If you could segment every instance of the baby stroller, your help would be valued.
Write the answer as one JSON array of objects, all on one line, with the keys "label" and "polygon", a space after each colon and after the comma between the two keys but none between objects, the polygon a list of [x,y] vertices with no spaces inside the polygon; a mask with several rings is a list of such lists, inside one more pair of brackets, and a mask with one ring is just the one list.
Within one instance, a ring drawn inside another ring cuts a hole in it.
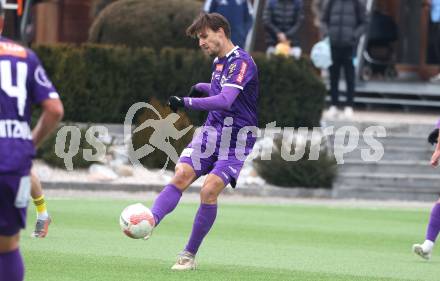
[{"label": "baby stroller", "polygon": [[363,55],[364,63],[361,70],[361,76],[364,81],[368,81],[375,76],[383,77],[386,79],[393,79],[397,77],[397,72],[395,68],[395,52],[393,43],[397,41],[398,37],[398,31],[397,26],[391,16],[388,16],[377,10],[376,9],[371,18],[371,23],[368,32],[368,40]]}]

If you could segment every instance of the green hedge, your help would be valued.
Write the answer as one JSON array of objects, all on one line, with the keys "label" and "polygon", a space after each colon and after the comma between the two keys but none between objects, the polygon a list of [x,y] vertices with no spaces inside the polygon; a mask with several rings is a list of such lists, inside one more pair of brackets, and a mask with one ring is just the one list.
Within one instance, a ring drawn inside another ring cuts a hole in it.
[{"label": "green hedge", "polygon": [[117,0],[93,0],[92,3],[91,10],[91,14],[92,18],[94,18],[99,15],[100,12],[106,8],[106,7],[114,2],[119,1]]},{"label": "green hedge", "polygon": [[[212,59],[206,57],[199,51],[184,49],[165,48],[159,53],[147,48],[132,48],[86,44],[80,47],[64,46],[39,46],[34,49],[40,57],[48,73],[58,90],[65,106],[65,121],[79,122],[122,123],[129,107],[136,102],[150,100],[153,96],[163,102],[171,95],[186,95],[190,86],[198,82],[206,82],[210,80]],[[326,91],[324,85],[315,74],[309,62],[305,58],[298,61],[278,57],[269,60],[262,54],[253,54],[259,69],[260,84],[259,121],[262,127],[269,122],[276,121],[278,126],[309,127],[318,126],[325,100]],[[189,112],[189,117],[198,126],[206,115],[200,112]]]},{"label": "green hedge", "polygon": [[103,9],[95,19],[89,31],[89,42],[94,43],[98,43],[120,45],[125,45],[131,47],[151,47],[160,50],[163,46],[185,48],[197,48],[197,42],[193,40],[185,35],[185,29],[192,23],[194,19],[200,12],[202,8],[202,3],[192,0],[119,0]]},{"label": "green hedge", "polygon": [[[62,169],[67,169],[63,158],[58,157],[55,152],[56,139],[58,131],[57,129],[48,139],[43,142],[42,146],[38,148],[37,153],[37,158],[44,160],[48,164],[53,167],[61,168]],[[73,167],[74,169],[87,168],[93,164],[99,162],[93,161],[88,161],[84,159],[83,154],[84,149],[92,149],[92,154],[96,154],[96,149],[86,141],[85,134],[89,127],[82,129],[80,129],[81,135],[78,152],[72,159]],[[64,150],[66,153],[69,148],[71,140],[71,134],[69,133],[66,137],[66,142],[64,145]]]},{"label": "green hedge", "polygon": [[[271,156],[271,160],[267,160],[255,159],[254,162],[258,174],[268,182],[268,183],[282,187],[326,188],[331,188],[334,180],[337,174],[337,164],[333,155],[329,154],[327,149],[323,149],[319,152],[319,156],[318,160],[308,160],[310,149],[310,142],[308,142],[305,148],[305,152],[303,157],[297,161],[287,161],[283,159],[281,155],[282,145],[281,139],[275,139],[275,145],[276,149],[273,149]],[[291,152],[293,154],[295,150],[293,144]]]}]

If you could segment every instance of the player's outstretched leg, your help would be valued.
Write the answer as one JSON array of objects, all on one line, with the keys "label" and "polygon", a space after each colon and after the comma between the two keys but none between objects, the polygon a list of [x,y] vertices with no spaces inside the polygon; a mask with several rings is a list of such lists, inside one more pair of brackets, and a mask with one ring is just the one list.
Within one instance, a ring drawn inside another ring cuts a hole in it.
[{"label": "player's outstretched leg", "polygon": [[160,222],[166,215],[174,210],[180,200],[182,195],[182,191],[177,187],[173,184],[167,184],[157,197],[151,209],[155,220],[155,226],[157,226]]},{"label": "player's outstretched leg", "polygon": [[192,232],[184,251],[178,255],[177,262],[172,267],[173,270],[192,270],[196,269],[196,265],[195,256],[205,236],[207,235],[215,221],[217,213],[217,200],[218,196],[225,187],[224,183],[221,178],[211,173],[206,179],[201,191],[201,203],[194,220]]},{"label": "player's outstretched leg", "polygon": [[434,206],[431,212],[430,220],[427,229],[426,236],[426,240],[421,244],[414,244],[412,248],[414,253],[427,260],[429,260],[431,257],[435,241],[440,231],[440,200]]},{"label": "player's outstretched leg", "polygon": [[48,213],[45,198],[43,192],[41,183],[36,173],[31,169],[31,194],[33,202],[36,207],[37,215],[37,219],[35,229],[31,235],[33,237],[38,238],[42,238],[46,237],[48,233],[48,229],[51,222],[51,218]]},{"label": "player's outstretched leg", "polygon": [[175,174],[170,184],[166,185],[164,189],[160,193],[155,200],[151,209],[155,220],[155,228],[165,216],[173,211],[179,202],[182,195],[182,192],[186,190],[192,182],[196,179],[196,175],[193,169],[190,165],[182,163],[176,164]]}]

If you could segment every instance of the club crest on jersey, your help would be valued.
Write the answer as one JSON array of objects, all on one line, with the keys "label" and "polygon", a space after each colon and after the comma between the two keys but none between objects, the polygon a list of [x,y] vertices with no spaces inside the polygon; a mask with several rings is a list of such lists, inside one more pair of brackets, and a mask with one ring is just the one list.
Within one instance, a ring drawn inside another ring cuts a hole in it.
[{"label": "club crest on jersey", "polygon": [[38,84],[47,88],[51,88],[52,87],[52,83],[51,82],[47,76],[45,72],[45,71],[41,65],[39,65],[36,69],[34,75],[34,77]]},{"label": "club crest on jersey", "polygon": [[227,75],[229,79],[231,76],[232,76],[234,71],[235,71],[236,67],[236,63],[234,63],[230,65],[228,71],[228,75]]},{"label": "club crest on jersey", "polygon": [[216,71],[220,71],[220,73],[223,69],[224,65],[222,64],[217,64],[216,67]]},{"label": "club crest on jersey", "polygon": [[241,66],[241,68],[238,76],[236,80],[238,83],[242,83],[247,70],[247,66],[248,66],[246,62],[243,62]]}]

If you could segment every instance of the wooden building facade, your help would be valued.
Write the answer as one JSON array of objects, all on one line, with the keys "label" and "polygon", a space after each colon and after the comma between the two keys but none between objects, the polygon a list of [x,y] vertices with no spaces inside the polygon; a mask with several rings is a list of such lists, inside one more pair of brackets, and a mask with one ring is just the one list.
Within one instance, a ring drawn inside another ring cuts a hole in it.
[{"label": "wooden building facade", "polygon": [[[399,38],[395,46],[397,67],[399,71],[415,72],[424,80],[439,71],[438,62],[431,62],[428,57],[429,29],[429,0],[375,0],[375,6],[384,13],[391,16],[397,24],[399,29]],[[39,44],[63,42],[80,44],[88,39],[88,32],[93,20],[91,10],[93,0],[44,0],[33,6],[33,19],[35,26],[33,42]],[[319,39],[319,29],[316,24],[317,20],[312,8],[316,0],[303,0],[305,9],[305,19],[299,34],[302,49],[305,54],[309,53],[311,48]],[[257,21],[257,35],[255,47],[257,51],[265,51],[264,32],[260,16]],[[265,0],[260,0],[260,5],[264,5]]]}]

